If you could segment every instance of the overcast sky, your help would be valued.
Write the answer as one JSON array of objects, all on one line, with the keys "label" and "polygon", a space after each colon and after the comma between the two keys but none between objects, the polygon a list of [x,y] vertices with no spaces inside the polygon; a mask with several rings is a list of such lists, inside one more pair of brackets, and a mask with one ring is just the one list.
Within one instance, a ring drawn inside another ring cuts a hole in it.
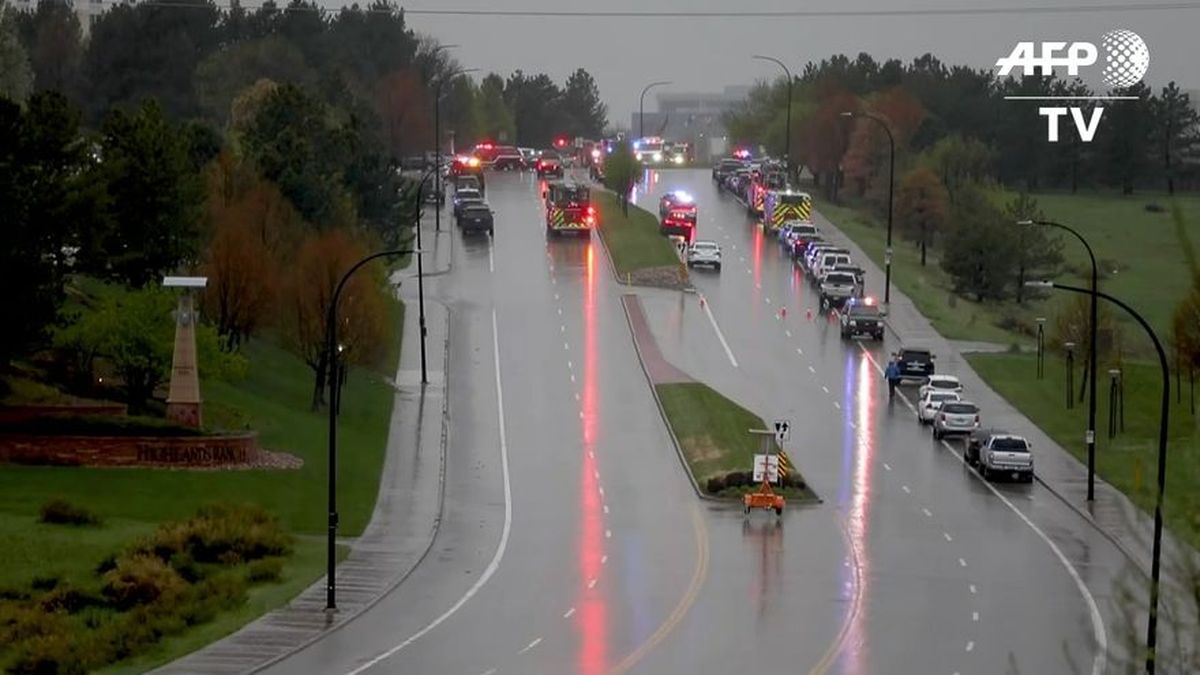
[{"label": "overcast sky", "polygon": [[[880,61],[893,56],[906,62],[929,51],[947,63],[992,68],[997,58],[1008,55],[1018,40],[1088,41],[1099,45],[1102,33],[1115,28],[1127,28],[1141,35],[1151,49],[1150,69],[1146,79],[1156,89],[1174,79],[1185,89],[1200,88],[1200,41],[1196,40],[1200,17],[1200,1],[1193,10],[1115,12],[1080,10],[1064,14],[1030,14],[898,17],[817,17],[625,18],[438,16],[409,11],[408,24],[444,43],[461,45],[453,51],[464,66],[506,75],[517,69],[547,73],[560,82],[578,66],[595,76],[614,123],[628,124],[642,87],[653,80],[672,80],[672,91],[718,91],[727,84],[743,84],[779,75],[776,65],[749,59],[755,52],[777,57],[798,73],[806,62],[845,52],[852,57],[864,50]],[[1083,4],[1117,4],[1118,0],[938,0],[817,0],[811,3],[794,0],[609,0],[586,2],[574,0],[400,0],[408,10],[693,11],[866,10],[1017,7],[1077,7]],[[1160,0],[1133,0],[1119,4],[1133,8]],[[653,93],[647,96],[647,110],[653,110]]]}]

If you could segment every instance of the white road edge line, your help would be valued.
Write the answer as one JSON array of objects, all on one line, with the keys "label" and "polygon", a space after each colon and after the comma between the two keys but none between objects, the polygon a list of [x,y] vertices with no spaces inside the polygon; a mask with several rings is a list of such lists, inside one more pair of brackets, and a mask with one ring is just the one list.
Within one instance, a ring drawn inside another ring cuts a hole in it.
[{"label": "white road edge line", "polygon": [[[1093,634],[1096,644],[1096,651],[1093,661],[1092,675],[1101,675],[1106,671],[1108,646],[1106,631],[1096,602],[1078,571],[1065,556],[1057,545],[1025,514],[989,482],[980,478],[981,482],[1043,540],[1063,565],[1075,583],[1088,608],[1093,628]],[[941,444],[950,454],[965,465],[966,463],[962,456],[951,447],[944,439]],[[861,343],[860,348],[882,376],[883,370]],[[972,584],[971,591],[975,594],[975,588]]]},{"label": "white road edge line", "polygon": [[542,637],[538,637],[517,653],[518,655],[522,655],[526,653],[538,645],[542,641]]},{"label": "white road edge line", "polygon": [[704,310],[711,324],[733,367],[738,367],[737,361],[731,349],[718,325],[714,316],[711,311],[710,304],[702,295]]},{"label": "white road edge line", "polygon": [[497,407],[504,501],[504,522],[499,542],[492,559],[482,574],[458,601],[433,621],[400,643],[390,648],[347,673],[347,675],[358,675],[394,655],[434,629],[453,615],[475,595],[490,579],[496,572],[505,553],[511,530],[512,518],[512,497],[502,391],[496,311],[492,311],[494,363],[497,392]]},{"label": "white road edge line", "polygon": [[489,272],[494,274],[494,240],[489,242],[488,252],[489,264]]}]

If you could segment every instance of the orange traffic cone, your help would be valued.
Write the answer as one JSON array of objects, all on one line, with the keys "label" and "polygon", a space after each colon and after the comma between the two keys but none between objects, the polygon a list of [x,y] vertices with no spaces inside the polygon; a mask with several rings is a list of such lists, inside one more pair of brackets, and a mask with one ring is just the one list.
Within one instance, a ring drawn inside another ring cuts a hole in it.
[{"label": "orange traffic cone", "polygon": [[780,318],[782,319],[786,319],[787,315],[787,309],[788,308],[784,307],[780,309]]},{"label": "orange traffic cone", "polygon": [[811,322],[813,319],[813,313],[810,307],[806,310],[806,320]]}]

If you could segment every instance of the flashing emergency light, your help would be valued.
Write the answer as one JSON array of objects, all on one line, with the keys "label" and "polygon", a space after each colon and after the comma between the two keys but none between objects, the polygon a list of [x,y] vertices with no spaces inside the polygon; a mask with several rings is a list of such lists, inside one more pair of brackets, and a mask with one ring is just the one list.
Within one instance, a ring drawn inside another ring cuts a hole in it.
[{"label": "flashing emergency light", "polygon": [[681,155],[676,155],[673,159],[674,163],[677,164],[683,164],[684,162],[684,157]]},{"label": "flashing emergency light", "polygon": [[690,203],[694,201],[693,196],[689,193],[685,191],[681,190],[676,190],[674,194],[677,200],[682,203]]},{"label": "flashing emergency light", "polygon": [[490,142],[483,142],[478,147],[479,149],[490,150],[494,148],[494,145]]},{"label": "flashing emergency light", "polygon": [[641,147],[642,144],[642,140],[638,140],[633,143],[633,147],[636,149]]},{"label": "flashing emergency light", "polygon": [[563,147],[567,144],[567,140],[563,137],[557,137],[554,142],[557,147]]},{"label": "flashing emergency light", "polygon": [[861,299],[864,305],[870,306],[875,305],[875,299],[872,297],[866,297]]},{"label": "flashing emergency light", "polygon": [[601,151],[598,149],[593,149],[591,152],[591,156],[595,159],[599,159],[601,155]]},{"label": "flashing emergency light", "polygon": [[656,152],[653,154],[653,158],[655,162],[661,162],[662,160],[662,156],[661,152]]}]

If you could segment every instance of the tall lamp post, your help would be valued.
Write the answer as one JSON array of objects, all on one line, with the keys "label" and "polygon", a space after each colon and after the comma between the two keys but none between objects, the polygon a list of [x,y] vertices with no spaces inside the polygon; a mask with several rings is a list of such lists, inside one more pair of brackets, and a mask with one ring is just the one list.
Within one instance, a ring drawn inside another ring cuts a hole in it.
[{"label": "tall lamp post", "polygon": [[1018,220],[1018,225],[1030,226],[1037,225],[1057,228],[1068,232],[1081,242],[1088,253],[1092,265],[1091,284],[1089,346],[1089,362],[1088,366],[1089,386],[1088,426],[1085,437],[1088,457],[1087,498],[1088,503],[1094,500],[1095,448],[1097,373],[1098,294],[1098,268],[1093,251],[1086,239],[1075,229],[1053,221],[1035,220]]},{"label": "tall lamp post", "polygon": [[1170,376],[1168,362],[1164,348],[1153,330],[1143,317],[1122,301],[1106,293],[1049,281],[1030,281],[1025,285],[1058,289],[1103,298],[1123,309],[1138,322],[1150,338],[1156,350],[1160,365],[1162,380],[1159,433],[1156,500],[1155,505],[1149,617],[1147,627],[1147,655],[1145,665],[1146,672],[1152,675],[1155,671],[1160,573],[1162,529],[1163,524],[1162,513],[1165,485],[1170,397]]},{"label": "tall lamp post", "polygon": [[[418,272],[419,320],[420,339],[421,381],[423,385],[428,383],[426,353],[426,341],[427,335],[423,288],[423,257],[418,255],[416,260]],[[414,227],[416,234],[416,245],[418,250],[422,250],[420,222],[423,210],[423,190],[429,178],[441,170],[436,166],[424,173],[418,184],[416,192],[416,202],[417,206]],[[440,198],[434,202],[436,207],[440,208]]]},{"label": "tall lamp post", "polygon": [[421,255],[420,249],[397,249],[383,251],[367,256],[356,263],[345,272],[336,286],[327,311],[325,345],[325,354],[330,384],[330,399],[328,407],[328,503],[327,566],[327,582],[326,611],[336,611],[336,535],[339,519],[336,505],[337,431],[338,402],[340,395],[340,375],[337,371],[337,354],[340,350],[336,349],[337,309],[341,293],[351,276],[359,269],[368,263],[379,258],[400,256],[407,254]]},{"label": "tall lamp post", "polygon": [[788,93],[785,135],[785,150],[784,154],[785,166],[785,170],[789,178],[791,177],[790,151],[791,149],[790,139],[791,121],[792,97],[793,78],[791,72],[782,61],[773,57],[760,55],[755,55],[751,58],[772,62],[781,67],[787,77]]},{"label": "tall lamp post", "polygon": [[886,243],[885,254],[885,279],[884,302],[885,306],[890,305],[890,287],[891,269],[893,253],[892,244],[893,216],[893,203],[895,168],[895,141],[889,126],[884,118],[870,112],[859,112],[845,111],[840,116],[853,118],[861,116],[872,120],[881,126],[887,134],[889,141],[889,176],[888,209]]},{"label": "tall lamp post", "polygon": [[639,139],[644,138],[644,99],[648,91],[654,87],[672,84],[670,81],[656,81],[645,86],[642,91],[639,100]]}]

